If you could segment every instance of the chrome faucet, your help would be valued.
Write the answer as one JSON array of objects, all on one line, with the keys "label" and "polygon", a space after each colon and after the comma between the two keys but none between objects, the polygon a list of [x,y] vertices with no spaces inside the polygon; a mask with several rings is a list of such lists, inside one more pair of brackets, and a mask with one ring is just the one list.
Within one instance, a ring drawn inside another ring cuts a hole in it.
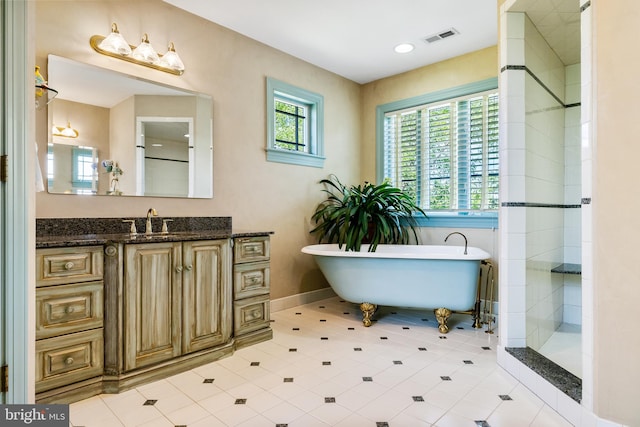
[{"label": "chrome faucet", "polygon": [[464,255],[467,255],[467,249],[468,243],[467,239],[465,235],[459,232],[453,232],[449,234],[448,234],[444,240],[446,242],[449,237],[454,234],[458,234],[462,236],[464,238],[465,244],[464,251]]},{"label": "chrome faucet", "polygon": [[145,234],[149,235],[153,233],[152,228],[151,216],[157,216],[157,212],[154,208],[150,208],[147,213],[146,227]]}]

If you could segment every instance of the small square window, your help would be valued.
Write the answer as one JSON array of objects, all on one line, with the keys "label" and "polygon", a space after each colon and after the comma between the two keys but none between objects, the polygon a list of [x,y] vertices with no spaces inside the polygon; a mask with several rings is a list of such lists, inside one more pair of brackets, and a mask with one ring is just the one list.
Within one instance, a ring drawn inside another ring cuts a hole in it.
[{"label": "small square window", "polygon": [[324,163],[323,121],[324,107],[324,101],[323,96],[271,78],[267,78],[267,160],[277,162],[317,167],[323,167]]}]

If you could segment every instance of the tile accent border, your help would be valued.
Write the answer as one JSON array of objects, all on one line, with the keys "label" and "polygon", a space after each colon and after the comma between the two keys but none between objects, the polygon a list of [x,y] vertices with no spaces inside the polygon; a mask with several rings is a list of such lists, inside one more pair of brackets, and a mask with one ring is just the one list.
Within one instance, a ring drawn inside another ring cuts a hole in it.
[{"label": "tile accent border", "polygon": [[525,71],[549,94],[555,99],[557,103],[564,108],[568,108],[577,107],[581,105],[581,103],[577,103],[565,104],[549,87],[545,85],[543,81],[538,77],[525,65],[507,65],[501,68],[500,72],[515,70],[518,71]]}]

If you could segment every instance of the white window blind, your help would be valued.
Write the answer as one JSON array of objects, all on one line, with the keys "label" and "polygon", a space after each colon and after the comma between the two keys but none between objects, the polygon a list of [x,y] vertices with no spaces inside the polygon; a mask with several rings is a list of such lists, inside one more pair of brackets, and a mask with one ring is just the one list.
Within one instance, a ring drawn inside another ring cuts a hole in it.
[{"label": "white window blind", "polygon": [[411,194],[418,205],[427,210],[494,210],[498,208],[498,171],[499,165],[498,152],[498,95],[494,90],[458,98],[385,113],[384,120],[384,176],[396,186]]}]

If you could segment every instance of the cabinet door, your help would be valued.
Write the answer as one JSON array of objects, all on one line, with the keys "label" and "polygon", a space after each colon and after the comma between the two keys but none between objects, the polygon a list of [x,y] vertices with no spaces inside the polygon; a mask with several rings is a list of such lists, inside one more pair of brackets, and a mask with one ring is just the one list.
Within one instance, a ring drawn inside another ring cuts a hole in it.
[{"label": "cabinet door", "polygon": [[216,240],[212,241],[183,242],[183,262],[184,266],[183,279],[183,352],[188,353],[211,347],[227,341],[231,334],[232,315],[230,259],[230,248],[228,240]]},{"label": "cabinet door", "polygon": [[125,370],[130,370],[170,359],[180,354],[181,308],[180,304],[181,286],[181,243],[164,243],[132,244],[125,246],[124,291],[124,312]]}]

